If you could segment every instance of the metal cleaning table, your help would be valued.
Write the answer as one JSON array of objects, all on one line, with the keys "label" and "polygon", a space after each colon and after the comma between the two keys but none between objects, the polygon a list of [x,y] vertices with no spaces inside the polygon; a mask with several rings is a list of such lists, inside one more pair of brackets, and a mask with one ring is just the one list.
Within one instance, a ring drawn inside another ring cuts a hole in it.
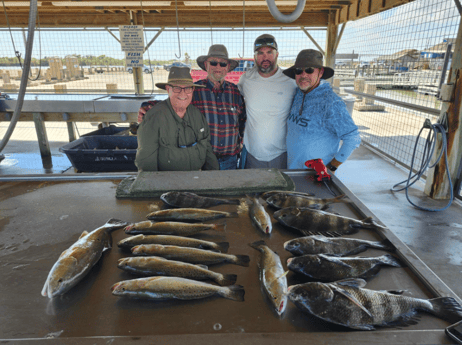
[{"label": "metal cleaning table", "polygon": [[[49,271],[62,252],[73,244],[84,230],[90,231],[102,225],[111,217],[131,222],[143,221],[154,205],[163,206],[159,199],[115,199],[115,192],[120,180],[74,181],[28,181],[3,183],[0,189],[0,340],[13,343],[58,344],[196,344],[212,343],[229,344],[327,343],[350,344],[399,344],[408,343],[431,344],[452,344],[444,332],[447,322],[422,312],[418,324],[402,328],[380,328],[371,332],[354,331],[330,324],[303,313],[290,302],[283,317],[278,318],[260,287],[257,264],[259,253],[247,244],[262,239],[281,256],[284,265],[290,254],[283,249],[283,242],[299,236],[298,232],[283,227],[273,219],[274,226],[272,236],[264,235],[252,225],[249,216],[244,212],[237,218],[220,219],[214,222],[226,222],[226,233],[212,232],[204,233],[197,237],[213,241],[226,241],[230,243],[229,253],[250,255],[250,267],[227,264],[209,266],[213,271],[237,274],[237,283],[245,287],[245,302],[237,302],[217,297],[194,301],[170,301],[158,302],[126,299],[113,296],[110,289],[115,282],[137,277],[117,269],[117,259],[131,255],[117,247],[117,242],[127,236],[121,229],[112,233],[114,245],[79,284],[63,296],[50,300],[40,294]],[[398,248],[396,253],[408,266],[404,268],[383,268],[377,276],[369,280],[366,288],[377,290],[404,289],[406,295],[423,298],[443,296],[458,297],[388,229],[383,235],[369,230],[361,230],[350,237],[374,240],[387,238]],[[353,204],[332,204],[330,211],[360,219],[373,214],[334,176],[332,188],[336,194],[347,193]],[[297,191],[315,193],[317,197],[331,197],[325,186],[315,181],[312,172],[292,171],[287,173],[294,181]],[[289,285],[309,281],[291,272],[287,277]],[[359,256],[379,256],[385,252],[370,249]],[[219,210],[236,211],[236,205],[223,205],[213,208]],[[270,215],[275,211],[266,206]],[[163,178],[176,174],[169,172]]]}]

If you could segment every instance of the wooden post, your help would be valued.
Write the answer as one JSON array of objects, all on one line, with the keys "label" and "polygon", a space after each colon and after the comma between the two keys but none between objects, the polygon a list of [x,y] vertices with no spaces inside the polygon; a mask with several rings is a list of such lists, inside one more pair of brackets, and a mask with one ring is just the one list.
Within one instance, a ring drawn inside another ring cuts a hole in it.
[{"label": "wooden post", "polygon": [[118,84],[112,84],[114,83],[108,84],[110,83],[106,84],[107,93],[110,94],[117,93]]},{"label": "wooden post", "polygon": [[[459,23],[459,28],[452,60],[452,64],[448,79],[448,84],[455,84],[452,102],[444,102],[441,111],[441,115],[447,113],[448,124],[447,145],[449,171],[454,188],[462,157],[462,131],[461,127],[462,119],[462,109],[461,105],[462,101],[462,27]],[[449,180],[446,171],[446,165],[443,157],[434,168],[428,170],[424,193],[434,199],[448,199],[450,195],[449,186]],[[436,149],[431,164],[436,160],[436,155],[442,150],[442,140],[440,134],[437,139]]]},{"label": "wooden post", "polygon": [[[336,17],[336,11],[330,11],[328,18],[328,26],[326,36],[325,62],[325,66],[331,67],[333,70],[335,67],[335,48],[337,37],[338,26],[335,21]],[[332,77],[326,80],[330,83],[332,83]]]},{"label": "wooden post", "polygon": [[[137,94],[144,94],[144,83],[142,69],[141,67],[136,67],[134,68],[133,69],[133,76],[135,92]],[[132,17],[130,25],[137,25],[137,18],[136,11],[131,11],[132,15],[130,16]]]},{"label": "wooden post", "polygon": [[52,167],[51,158],[51,152],[44,122],[42,114],[38,113],[33,113],[33,120],[35,124],[39,147],[42,159],[42,163],[44,168],[49,169]]}]

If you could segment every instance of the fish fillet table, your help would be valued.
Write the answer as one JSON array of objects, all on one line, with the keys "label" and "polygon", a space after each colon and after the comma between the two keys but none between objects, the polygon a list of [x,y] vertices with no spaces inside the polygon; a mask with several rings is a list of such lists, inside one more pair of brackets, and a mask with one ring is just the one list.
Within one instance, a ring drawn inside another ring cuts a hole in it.
[{"label": "fish fillet table", "polygon": [[[158,199],[115,199],[115,192],[120,180],[75,182],[7,182],[0,187],[0,340],[13,343],[58,344],[186,344],[218,343],[223,344],[335,343],[344,344],[388,344],[393,343],[452,344],[444,333],[447,322],[424,313],[417,324],[400,328],[380,328],[372,332],[358,332],[330,324],[303,313],[290,302],[282,318],[278,318],[260,287],[257,264],[260,253],[247,244],[264,239],[269,247],[279,254],[284,264],[291,255],[283,249],[283,242],[299,236],[298,232],[283,227],[273,219],[273,233],[267,237],[253,226],[247,213],[242,209],[239,218],[222,219],[209,222],[226,223],[226,232],[207,232],[195,237],[218,242],[225,241],[230,242],[229,253],[250,255],[250,267],[243,267],[230,264],[210,265],[210,269],[220,273],[237,274],[237,284],[245,287],[245,302],[237,302],[217,297],[193,301],[167,301],[159,302],[121,298],[111,295],[111,286],[116,282],[138,277],[117,269],[117,260],[131,254],[118,248],[116,243],[127,236],[121,229],[112,233],[114,247],[104,252],[101,259],[81,282],[62,297],[51,299],[41,296],[41,291],[49,271],[62,252],[73,244],[84,230],[91,231],[102,225],[111,217],[130,222],[142,222],[155,205],[162,207],[163,203]],[[409,265],[405,268],[383,268],[377,276],[369,280],[366,288],[377,290],[406,290],[405,294],[412,297],[429,298],[454,295],[421,261],[390,233],[384,233],[398,248],[397,254]],[[360,219],[370,212],[335,178],[332,189],[338,194],[345,191],[354,203],[331,205],[330,211]],[[328,189],[314,181],[312,173],[289,173],[298,191],[315,193],[317,197],[330,197]],[[368,230],[362,230],[346,237],[379,240],[385,236]],[[309,281],[303,277],[290,272],[287,276],[289,285]],[[369,249],[356,256],[378,256],[386,252]],[[236,211],[237,205],[221,205],[210,209],[225,211]],[[271,216],[275,211],[265,205]]]}]

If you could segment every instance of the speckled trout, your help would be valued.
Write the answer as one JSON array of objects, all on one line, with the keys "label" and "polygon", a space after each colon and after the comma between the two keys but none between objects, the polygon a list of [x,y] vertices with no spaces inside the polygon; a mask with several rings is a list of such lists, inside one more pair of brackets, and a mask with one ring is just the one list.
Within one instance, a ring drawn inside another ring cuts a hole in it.
[{"label": "speckled trout", "polygon": [[115,219],[109,219],[107,223],[89,233],[84,231],[76,243],[62,253],[59,258],[50,271],[42,290],[42,295],[51,298],[65,293],[81,281],[90,270],[98,261],[101,257],[104,250],[112,247],[112,240],[110,232],[123,227],[128,223]]},{"label": "speckled trout", "polygon": [[314,196],[314,194],[310,193],[306,193],[291,191],[273,190],[274,191],[269,191],[262,194],[260,196],[265,200],[272,196],[276,194],[281,194],[297,196]]},{"label": "speckled trout", "polygon": [[143,235],[139,234],[141,235],[132,236],[124,239],[118,242],[118,246],[121,248],[125,248],[130,249],[136,245],[147,244],[176,245],[174,246],[197,248],[199,249],[212,250],[220,252],[227,252],[229,246],[229,242],[214,242],[208,241],[187,237],[168,235]]},{"label": "speckled trout", "polygon": [[226,224],[206,224],[198,223],[194,224],[178,222],[159,222],[143,221],[126,226],[124,230],[126,234],[134,234],[157,235],[155,234],[182,236],[189,236],[194,235],[200,232],[209,230],[220,231],[222,232],[225,231]]},{"label": "speckled trout", "polygon": [[201,299],[216,295],[236,301],[244,301],[244,296],[245,292],[243,287],[238,285],[234,285],[223,287],[183,278],[175,277],[148,277],[118,282],[112,286],[112,294],[117,296],[144,299],[161,300],[167,300],[171,299],[186,300]]},{"label": "speckled trout", "polygon": [[264,241],[258,241],[248,245],[257,250],[261,253],[260,259],[258,263],[261,283],[273,306],[278,315],[282,315],[285,310],[287,303],[287,279],[279,256],[266,245]]},{"label": "speckled trout", "polygon": [[238,216],[237,212],[226,212],[209,210],[197,208],[179,208],[175,209],[170,209],[157,211],[149,213],[146,217],[147,219],[157,221],[205,221],[217,219],[222,218],[237,218]]},{"label": "speckled trout", "polygon": [[234,284],[237,278],[236,274],[222,274],[209,270],[207,266],[201,265],[196,265],[179,261],[169,260],[164,258],[153,256],[147,257],[131,257],[119,259],[118,264],[118,268],[131,273],[146,276],[172,276],[198,280],[212,280],[223,286]]},{"label": "speckled trout", "polygon": [[167,204],[174,207],[187,208],[206,208],[223,204],[239,205],[240,201],[237,199],[223,199],[207,197],[200,196],[196,194],[188,192],[169,192],[161,195],[160,199]]},{"label": "speckled trout", "polygon": [[332,323],[359,330],[374,330],[376,326],[397,326],[415,323],[414,317],[419,311],[423,311],[450,322],[454,323],[462,319],[462,308],[456,300],[450,297],[445,297],[430,299],[424,299],[401,296],[402,291],[376,291],[362,288],[367,284],[363,279],[347,279],[333,283],[324,283],[316,282],[289,286],[289,299],[300,309],[321,319]]},{"label": "speckled trout", "polygon": [[250,259],[248,255],[235,255],[219,253],[201,249],[164,245],[150,244],[152,245],[140,245],[132,248],[132,254],[137,255],[153,255],[163,257],[172,260],[176,260],[196,264],[216,264],[224,262],[248,267]]}]

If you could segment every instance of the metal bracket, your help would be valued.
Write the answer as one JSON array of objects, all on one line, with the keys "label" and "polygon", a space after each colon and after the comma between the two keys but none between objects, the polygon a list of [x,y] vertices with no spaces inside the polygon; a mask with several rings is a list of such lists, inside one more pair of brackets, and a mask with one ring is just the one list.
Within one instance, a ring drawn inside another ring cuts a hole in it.
[{"label": "metal bracket", "polygon": [[69,114],[68,113],[64,113],[62,114],[63,120],[68,121],[69,119]]},{"label": "metal bracket", "polygon": [[447,134],[448,132],[448,114],[449,113],[445,112],[441,114],[437,121],[437,123],[443,126]]},{"label": "metal bracket", "polygon": [[454,92],[455,84],[451,83],[452,84],[443,84],[441,87],[439,95],[439,99],[444,102],[450,102],[453,100],[453,96]]}]

